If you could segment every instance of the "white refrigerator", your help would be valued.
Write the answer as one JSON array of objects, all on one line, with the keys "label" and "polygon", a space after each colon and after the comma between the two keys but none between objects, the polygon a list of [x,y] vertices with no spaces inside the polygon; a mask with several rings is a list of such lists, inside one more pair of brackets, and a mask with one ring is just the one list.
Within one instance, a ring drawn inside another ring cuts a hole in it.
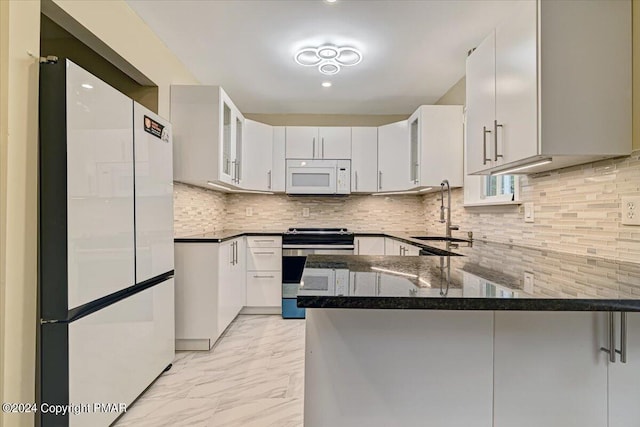
[{"label": "white refrigerator", "polygon": [[41,64],[40,73],[39,212],[39,315],[40,319],[38,400],[49,405],[74,405],[70,414],[56,415],[39,412],[41,427],[109,426],[121,413],[116,407],[96,407],[94,403],[129,405],[159,375],[170,366],[174,356],[174,296],[172,142],[170,124],[69,60],[61,60],[56,63]]}]

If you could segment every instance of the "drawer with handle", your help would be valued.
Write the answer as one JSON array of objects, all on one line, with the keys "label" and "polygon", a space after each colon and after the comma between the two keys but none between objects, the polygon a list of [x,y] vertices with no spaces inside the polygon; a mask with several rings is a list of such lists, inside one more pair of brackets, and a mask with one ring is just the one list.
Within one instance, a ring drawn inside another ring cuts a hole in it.
[{"label": "drawer with handle", "polygon": [[247,271],[281,271],[282,267],[282,248],[250,247],[247,252]]},{"label": "drawer with handle", "polygon": [[269,248],[278,248],[282,246],[282,236],[247,236],[247,246],[250,248],[258,248],[262,247]]},{"label": "drawer with handle", "polygon": [[282,300],[282,277],[280,272],[247,272],[246,276],[247,296],[247,300],[246,305],[250,307],[280,307]]}]

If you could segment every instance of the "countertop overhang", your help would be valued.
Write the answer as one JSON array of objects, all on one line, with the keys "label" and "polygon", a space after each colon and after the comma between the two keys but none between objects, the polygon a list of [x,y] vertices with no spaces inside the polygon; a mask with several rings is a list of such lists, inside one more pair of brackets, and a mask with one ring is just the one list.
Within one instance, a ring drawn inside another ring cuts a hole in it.
[{"label": "countertop overhang", "polygon": [[[640,311],[640,264],[589,257],[495,243],[475,241],[472,246],[464,248],[464,256],[348,256],[312,255],[307,257],[302,286],[296,303],[302,308],[387,309],[555,311]],[[342,277],[348,277],[348,284],[334,287],[333,292],[304,290],[304,277],[328,270],[342,270]],[[534,278],[525,284],[525,275]]]}]

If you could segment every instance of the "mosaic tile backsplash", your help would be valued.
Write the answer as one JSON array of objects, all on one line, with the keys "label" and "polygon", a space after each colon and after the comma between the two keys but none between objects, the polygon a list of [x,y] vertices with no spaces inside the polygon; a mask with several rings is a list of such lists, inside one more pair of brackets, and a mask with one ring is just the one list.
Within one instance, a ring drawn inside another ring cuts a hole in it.
[{"label": "mosaic tile backsplash", "polygon": [[[461,228],[454,235],[466,236],[466,231],[472,231],[475,238],[538,248],[546,248],[569,253],[640,262],[640,226],[621,226],[621,197],[640,196],[640,150],[628,157],[603,161],[521,178],[521,201],[534,203],[535,223],[525,223],[522,206],[463,207],[463,190],[457,189],[452,190],[452,222]],[[426,230],[431,234],[444,235],[444,224],[439,223],[439,192],[421,196],[352,196],[341,198],[298,198],[280,195],[226,194],[178,183],[174,184],[175,216],[175,235],[180,236],[224,229],[255,230],[283,230],[292,226],[331,227],[345,226],[355,231],[409,231]],[[309,208],[309,217],[302,217],[302,208]],[[252,209],[252,216],[246,217],[247,207]]]},{"label": "mosaic tile backsplash", "polygon": [[[284,195],[262,195],[234,194],[227,197],[226,227],[230,229],[257,229],[285,230],[289,227],[346,227],[353,231],[388,230],[408,231],[413,230],[425,230],[426,225],[421,198],[413,196],[366,196],[352,195],[348,197],[292,197]],[[245,210],[249,207],[253,209],[253,216],[247,218]],[[309,208],[309,217],[303,217],[303,208]]]},{"label": "mosaic tile backsplash", "polygon": [[[535,223],[525,223],[522,206],[463,207],[463,189],[457,189],[452,191],[452,223],[460,226],[460,230],[452,233],[466,236],[466,231],[473,231],[475,238],[538,248],[546,248],[568,253],[603,257],[613,259],[640,262],[640,227],[621,225],[621,197],[640,197],[640,150],[628,157],[603,161],[521,178],[521,198],[523,202],[533,202]],[[428,232],[435,234],[444,234],[444,225],[438,222],[440,205],[439,194],[424,195],[424,209]]]},{"label": "mosaic tile backsplash", "polygon": [[226,195],[222,193],[208,190],[185,184],[174,182],[174,236],[179,237],[186,236],[206,232],[211,232],[225,229],[225,201]]}]

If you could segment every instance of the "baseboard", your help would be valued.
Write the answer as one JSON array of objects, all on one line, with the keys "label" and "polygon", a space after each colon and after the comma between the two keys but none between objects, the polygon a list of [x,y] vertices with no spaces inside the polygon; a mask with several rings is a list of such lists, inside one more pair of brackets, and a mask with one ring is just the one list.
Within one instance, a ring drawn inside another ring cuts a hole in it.
[{"label": "baseboard", "polygon": [[175,339],[175,347],[176,351],[209,351],[211,347],[210,339]]},{"label": "baseboard", "polygon": [[241,309],[240,314],[257,315],[263,315],[261,314],[271,315],[275,314],[279,315],[283,312],[280,306],[276,307],[250,307],[246,306]]}]

